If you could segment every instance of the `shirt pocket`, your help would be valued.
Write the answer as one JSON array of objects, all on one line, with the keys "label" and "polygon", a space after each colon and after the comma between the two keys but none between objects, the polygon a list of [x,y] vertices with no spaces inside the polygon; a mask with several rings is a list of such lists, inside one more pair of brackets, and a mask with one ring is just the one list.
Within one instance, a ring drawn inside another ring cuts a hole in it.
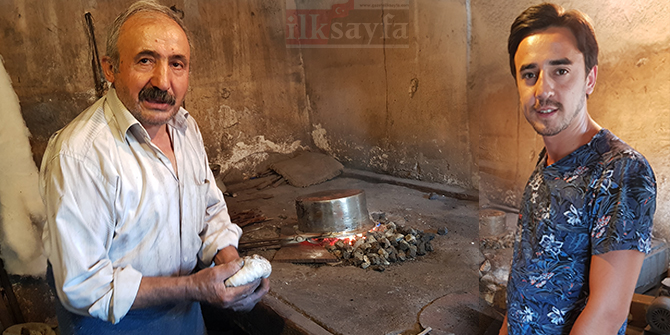
[{"label": "shirt pocket", "polygon": [[200,240],[200,235],[204,232],[207,227],[205,220],[207,208],[207,191],[210,187],[210,183],[208,179],[195,177],[191,185],[186,186],[187,191],[184,195],[184,208],[182,208],[185,220],[184,224],[191,228],[182,230],[189,233],[189,238]]},{"label": "shirt pocket", "polygon": [[184,194],[182,212],[183,217],[181,230],[182,242],[182,254],[184,257],[182,260],[182,273],[188,273],[196,266],[196,260],[195,256],[199,255],[203,240],[201,238],[207,230],[206,219],[207,198],[206,197],[210,182],[206,179],[199,179],[193,178],[189,184],[185,185],[185,190],[187,190]]}]

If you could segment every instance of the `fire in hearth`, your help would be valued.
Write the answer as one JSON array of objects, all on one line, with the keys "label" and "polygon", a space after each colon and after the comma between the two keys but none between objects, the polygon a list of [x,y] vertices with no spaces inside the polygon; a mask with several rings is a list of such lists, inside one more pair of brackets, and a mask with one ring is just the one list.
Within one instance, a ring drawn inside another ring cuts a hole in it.
[{"label": "fire in hearth", "polygon": [[393,222],[387,220],[382,216],[379,223],[374,228],[367,232],[351,236],[335,238],[327,238],[319,240],[330,252],[347,264],[358,266],[364,269],[369,268],[378,271],[383,271],[392,263],[401,262],[416,258],[434,250],[431,241],[435,238],[435,234],[425,232],[409,227],[397,225]]}]

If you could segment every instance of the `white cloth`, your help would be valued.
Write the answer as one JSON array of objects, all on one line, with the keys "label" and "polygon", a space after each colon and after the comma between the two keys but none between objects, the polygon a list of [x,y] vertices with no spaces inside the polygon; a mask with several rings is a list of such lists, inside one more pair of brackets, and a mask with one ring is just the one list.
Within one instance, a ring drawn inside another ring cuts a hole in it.
[{"label": "white cloth", "polygon": [[136,296],[142,276],[176,276],[190,274],[199,260],[209,266],[218,250],[230,245],[237,247],[241,229],[230,221],[223,195],[217,187],[208,163],[201,135],[195,121],[182,108],[167,125],[172,140],[178,171],[177,177],[168,158],[151,142],[147,132],[125,107],[112,88],[107,95],[99,100],[52,137],[44,155],[40,175],[40,190],[47,209],[47,221],[43,235],[45,253],[52,265],[58,296],[65,307],[72,312],[116,323],[128,312]]}]

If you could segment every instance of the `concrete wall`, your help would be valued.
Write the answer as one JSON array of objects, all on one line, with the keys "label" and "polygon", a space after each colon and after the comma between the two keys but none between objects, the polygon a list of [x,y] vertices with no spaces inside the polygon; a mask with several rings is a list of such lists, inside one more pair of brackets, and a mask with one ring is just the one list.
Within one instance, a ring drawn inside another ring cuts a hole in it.
[{"label": "concrete wall", "polygon": [[310,148],[308,107],[305,92],[305,80],[299,50],[285,48],[284,38],[284,0],[255,0],[251,1],[188,1],[184,2],[185,24],[192,31],[197,62],[191,75],[192,81],[188,108],[199,122],[212,161],[220,164],[223,170],[230,174],[229,179],[252,176],[259,170],[263,170],[274,155],[292,153],[296,150]]},{"label": "concrete wall", "polygon": [[[200,124],[211,161],[220,164],[228,182],[250,177],[267,167],[268,163],[304,149],[321,150],[334,156],[348,166],[406,177],[476,188],[476,170],[471,153],[478,137],[468,124],[466,101],[466,18],[464,1],[410,1],[409,49],[313,49],[285,48],[286,0],[160,1],[184,12],[184,20],[192,35],[193,53],[190,91],[184,104]],[[92,14],[99,53],[104,54],[107,29],[114,17],[133,0],[6,0],[0,2],[0,50],[22,105],[22,112],[33,137],[31,142],[35,159],[39,163],[49,136],[68,122],[97,98],[92,67],[92,47],[84,17],[86,11]],[[412,97],[407,93],[414,80],[418,88]]]},{"label": "concrete wall", "polygon": [[[410,1],[409,22],[409,48],[337,49],[303,49],[307,89],[312,108],[311,119],[314,141],[317,146],[350,166],[403,177],[459,185],[472,189],[477,185],[472,146],[477,140],[476,122],[471,125],[467,113],[467,18],[465,1]],[[417,91],[411,94],[414,84]]]},{"label": "concrete wall", "polygon": [[[594,1],[558,1],[563,7],[580,9],[588,14],[593,20],[600,48],[598,81],[594,92],[588,102],[588,110],[600,125],[610,130],[646,156],[655,171],[658,185],[658,197],[655,225],[656,235],[670,237],[670,209],[666,205],[670,199],[668,180],[670,173],[670,91],[670,9],[664,0],[605,1]],[[534,166],[543,144],[518,109],[518,100],[513,79],[509,71],[506,43],[511,23],[526,7],[541,1],[504,1],[472,0],[472,51],[468,107],[470,113],[480,115],[480,135],[479,166],[481,175],[480,198],[482,205],[497,204],[518,207],[524,185]]]},{"label": "concrete wall", "polygon": [[49,136],[72,119],[86,106],[95,100],[94,82],[91,74],[90,49],[88,45],[85,29],[83,4],[75,1],[2,1],[0,13],[0,54],[4,57],[5,66],[11,78],[14,89],[19,97],[24,118],[32,134],[31,145],[36,161],[40,161]]},{"label": "concrete wall", "polygon": [[[269,162],[303,149],[321,150],[338,158],[347,166],[405,177],[481,189],[482,205],[499,204],[516,207],[527,177],[543,144],[518,111],[516,91],[507,66],[506,40],[511,22],[526,7],[540,1],[442,0],[410,0],[408,48],[336,49],[285,48],[286,0],[215,1],[164,1],[182,10],[193,37],[194,51],[190,91],[185,104],[201,126],[211,161],[222,165],[229,181],[253,176]],[[670,211],[662,205],[670,199],[667,185],[670,144],[670,68],[667,61],[670,50],[670,10],[662,0],[618,2],[600,0],[563,2],[564,7],[581,9],[593,18],[601,48],[599,80],[588,107],[595,119],[647,156],[657,174],[659,196],[656,228],[664,235],[670,235]],[[22,113],[33,136],[31,144],[38,163],[49,136],[95,100],[91,45],[84,18],[85,11],[93,14],[99,51],[103,53],[106,32],[112,18],[132,0],[64,0],[7,0],[0,2],[0,51],[23,107]]]},{"label": "concrete wall", "polygon": [[[211,162],[220,164],[231,180],[247,177],[264,168],[274,155],[292,153],[296,150],[310,148],[310,143],[303,70],[298,50],[284,48],[284,1],[258,1],[181,1],[169,3],[184,12],[184,20],[192,35],[193,53],[190,90],[185,103],[187,108],[198,121],[204,136]],[[114,17],[133,1],[46,1],[3,1],[2,24],[4,33],[0,38],[1,51],[22,104],[24,117],[33,135],[33,149],[37,162],[41,157],[47,140],[51,133],[63,126],[95,99],[95,83],[91,64],[92,48],[84,18],[85,11],[92,13],[99,52],[104,54],[107,29]]]}]

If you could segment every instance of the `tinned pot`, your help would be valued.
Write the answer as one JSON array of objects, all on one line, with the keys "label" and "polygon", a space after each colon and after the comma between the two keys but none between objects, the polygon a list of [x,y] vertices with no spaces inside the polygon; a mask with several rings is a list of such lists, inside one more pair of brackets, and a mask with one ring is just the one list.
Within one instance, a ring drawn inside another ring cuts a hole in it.
[{"label": "tinned pot", "polygon": [[314,193],[298,197],[296,200],[296,206],[298,221],[298,227],[301,232],[312,233],[332,234],[333,236],[337,236],[353,234],[365,232],[373,227],[373,224],[369,217],[364,191],[359,189],[347,189],[343,190],[331,190]]}]

